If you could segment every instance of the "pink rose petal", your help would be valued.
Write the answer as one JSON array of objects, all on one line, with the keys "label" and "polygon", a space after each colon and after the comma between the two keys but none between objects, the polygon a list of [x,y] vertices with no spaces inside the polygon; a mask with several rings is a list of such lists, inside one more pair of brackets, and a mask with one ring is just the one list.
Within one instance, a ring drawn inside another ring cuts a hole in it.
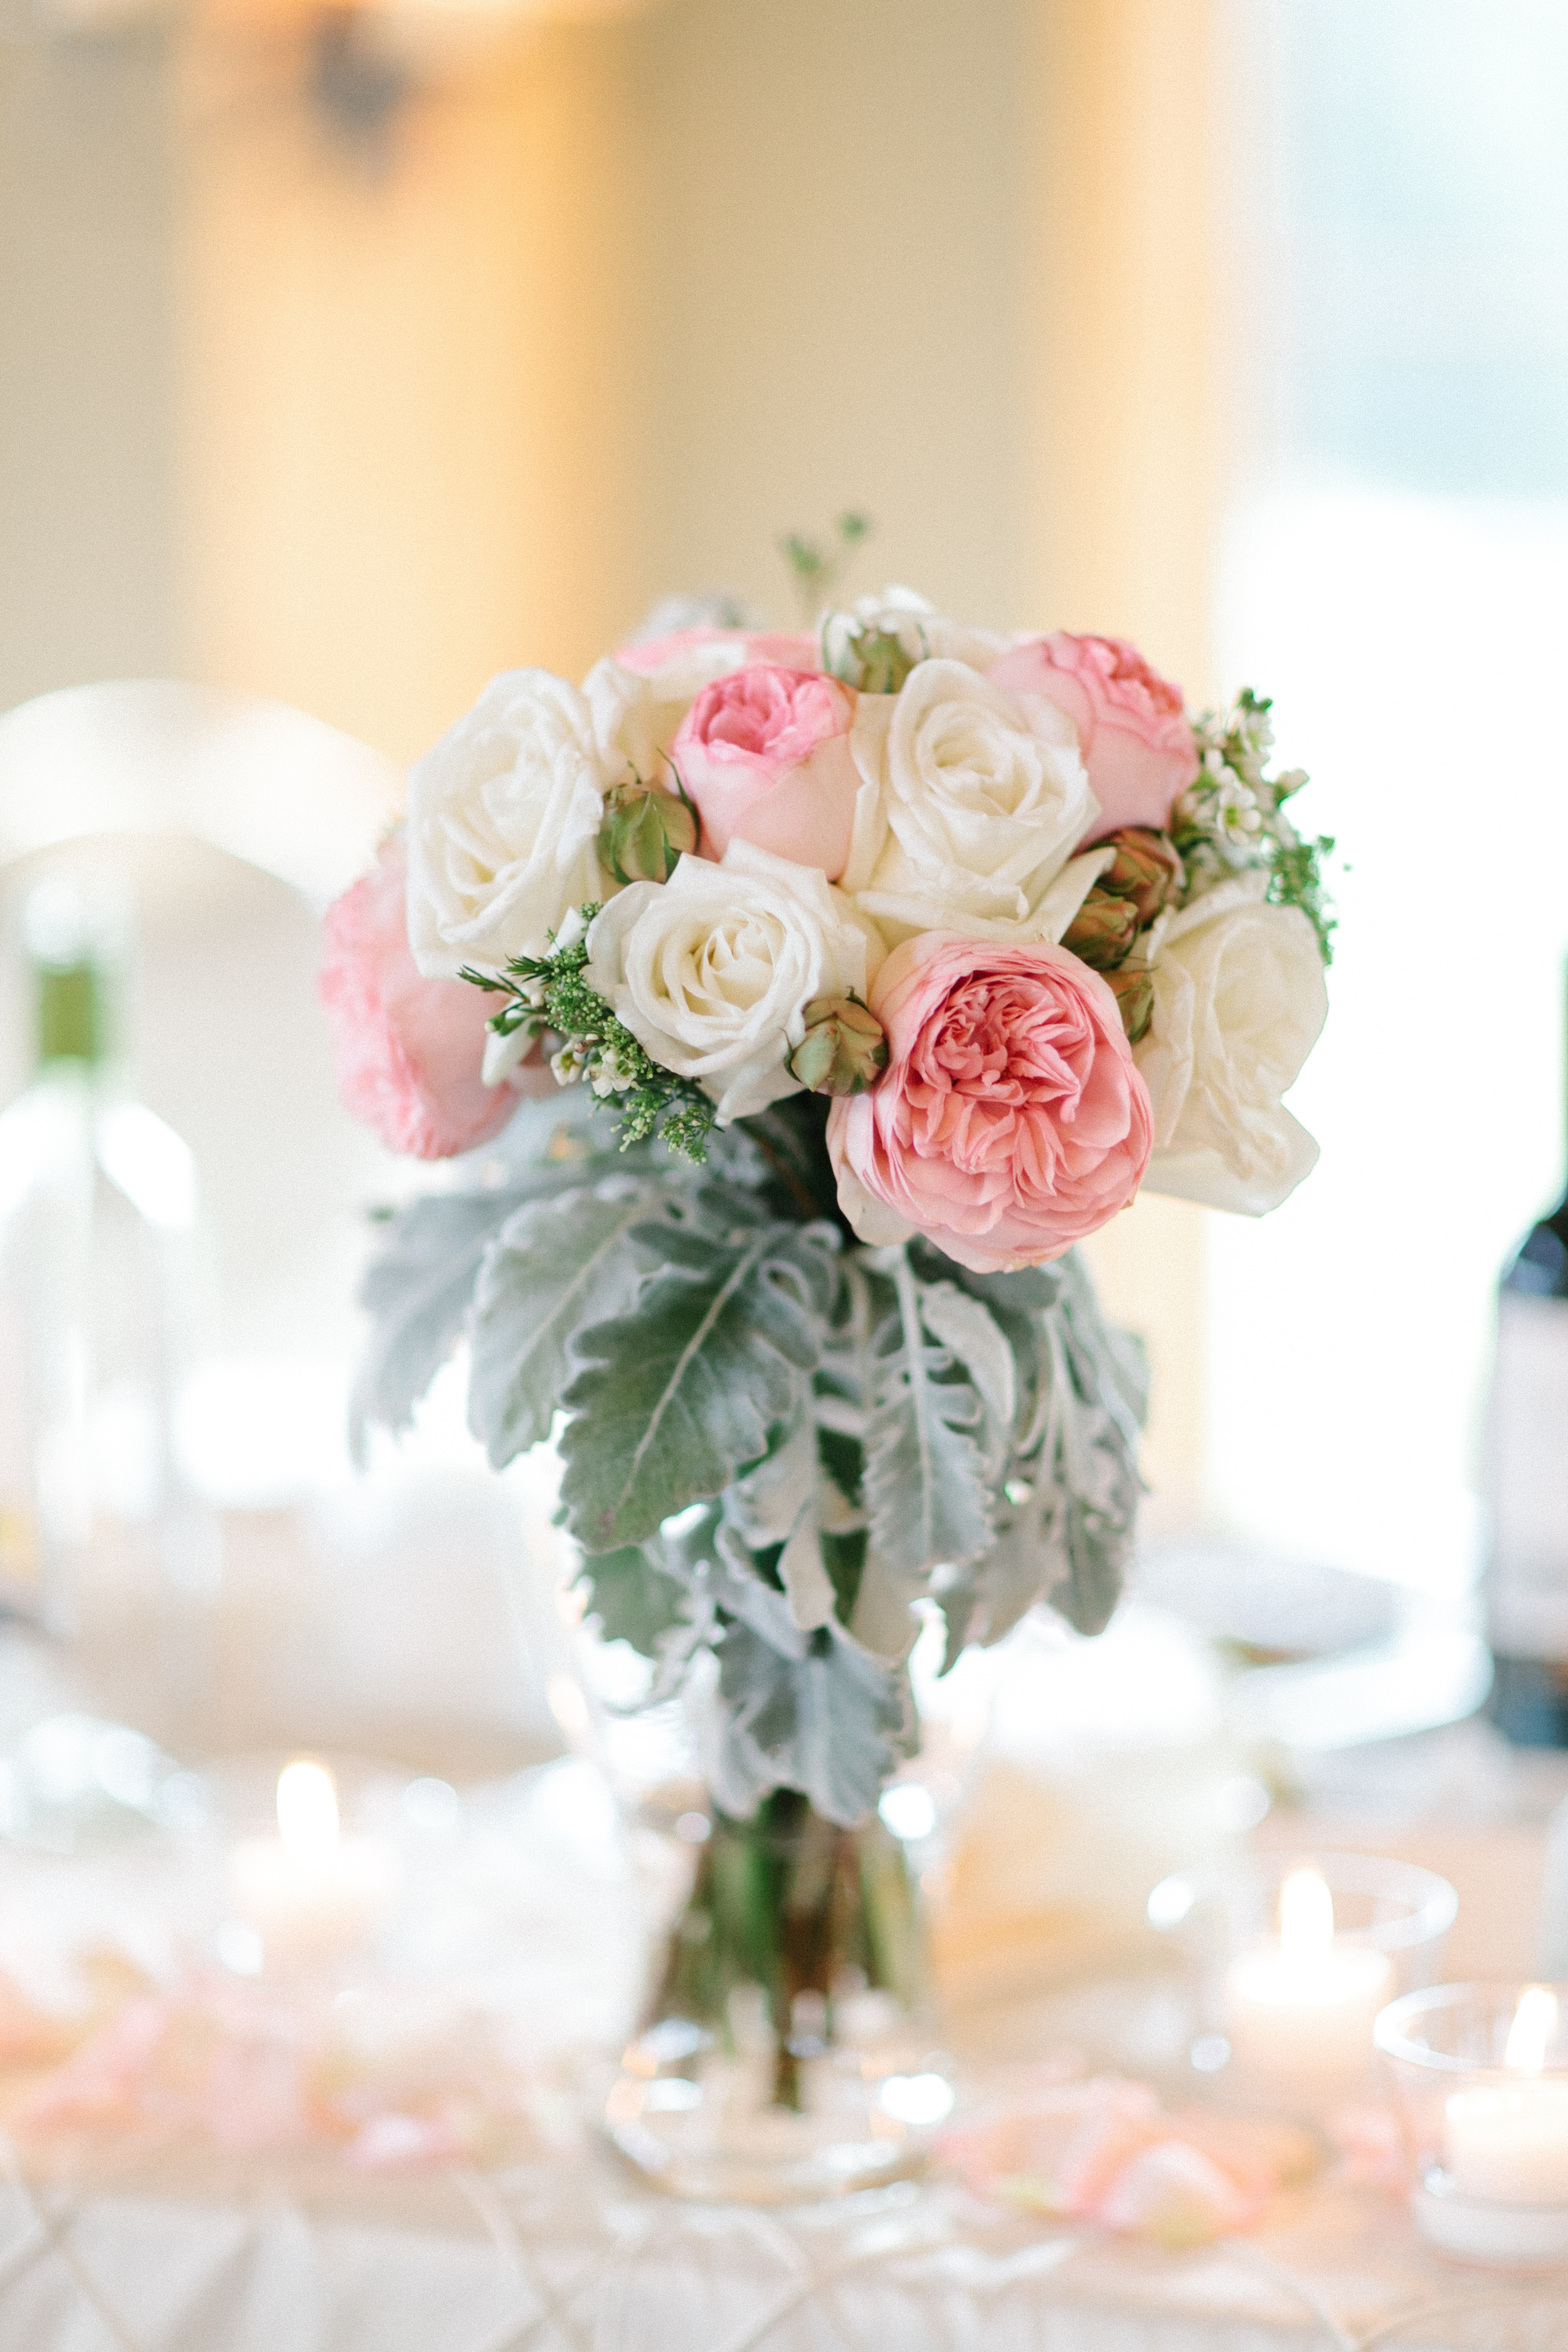
[{"label": "pink rose petal", "polygon": [[318,986],[332,1032],[340,1089],[350,1112],[372,1127],[393,1150],[424,1159],[442,1158],[471,1149],[498,1131],[517,1108],[518,1091],[544,1091],[554,1084],[551,1072],[537,1061],[510,1083],[488,1088],[480,1076],[487,1026],[496,1001],[465,981],[425,979],[418,971],[408,945],[405,911],[406,864],[402,836],[396,835],[384,845],[376,866],[333,903],[323,921],[323,960]]},{"label": "pink rose petal", "polygon": [[1179,688],[1158,675],[1127,640],[1058,632],[1018,641],[989,667],[988,677],[1011,692],[1041,694],[1074,721],[1089,782],[1101,812],[1089,840],[1130,825],[1165,829],[1175,800],[1195,779],[1200,763]]},{"label": "pink rose petal", "polygon": [[1261,2217],[1262,2204],[1247,2198],[1211,2158],[1178,2139],[1168,2139],[1142,2148],[1107,2186],[1093,2211],[1093,2217],[1113,2231],[1140,2235],[1170,2249],[1200,2245],[1225,2234],[1252,2228]]},{"label": "pink rose petal", "polygon": [[729,629],[695,628],[670,633],[659,637],[635,642],[618,649],[613,658],[621,668],[647,677],[682,656],[712,646],[734,646],[745,664],[765,663],[799,671],[821,670],[821,653],[816,637],[801,633],[751,632]]}]

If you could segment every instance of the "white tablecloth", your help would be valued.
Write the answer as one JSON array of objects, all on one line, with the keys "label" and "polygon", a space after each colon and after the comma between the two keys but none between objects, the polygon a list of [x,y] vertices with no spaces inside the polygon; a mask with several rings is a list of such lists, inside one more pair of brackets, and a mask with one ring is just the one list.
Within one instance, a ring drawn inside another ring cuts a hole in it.
[{"label": "white tablecloth", "polygon": [[260,2166],[237,2174],[47,2193],[14,2177],[0,2195],[0,2352],[1562,2352],[1568,2342],[1568,2284],[1499,2285],[1478,2274],[1446,2272],[1418,2251],[1401,2216],[1382,2203],[1343,2192],[1299,2200],[1264,2233],[1182,2256],[998,2215],[948,2186],[902,2187],[841,2205],[787,2214],[671,2205],[619,2179],[608,2160],[589,2158],[489,2176],[457,2172],[353,2199]]},{"label": "white tablecloth", "polygon": [[[1568,2278],[1510,2285],[1443,2265],[1419,2247],[1399,2206],[1376,2193],[1324,2187],[1283,2199],[1263,2231],[1183,2256],[1004,2211],[939,2179],[787,2214],[678,2204],[649,2191],[594,2137],[581,2105],[542,2101],[535,2137],[509,2168],[354,2173],[331,2150],[243,2155],[186,2146],[110,2150],[90,2139],[68,2161],[32,2142],[0,2143],[0,2352],[1568,2352]],[[569,1765],[535,1778],[499,1812],[477,1818],[435,1871],[442,1897],[411,1923],[404,1965],[449,1984],[460,1922],[468,1994],[531,2025],[546,2079],[562,2082],[563,2042],[599,2035],[630,1996],[624,1895],[590,1835],[593,1797]],[[1164,2035],[1159,1980],[1134,1977],[1052,1994],[1015,2013],[949,2020],[972,2082],[1008,2058],[1074,2042],[1091,2061],[1137,2069]],[[0,1958],[24,1922],[51,1919],[79,1939],[109,1921],[199,1909],[199,1887],[160,1882],[151,1856],[86,1866],[6,1857],[0,1871]],[[1480,1923],[1507,1912],[1486,1876],[1489,1845],[1504,1857],[1510,1885],[1532,1867],[1515,1831],[1512,1844],[1478,1835],[1461,1893]],[[1459,1850],[1435,1857],[1460,1874]]]}]

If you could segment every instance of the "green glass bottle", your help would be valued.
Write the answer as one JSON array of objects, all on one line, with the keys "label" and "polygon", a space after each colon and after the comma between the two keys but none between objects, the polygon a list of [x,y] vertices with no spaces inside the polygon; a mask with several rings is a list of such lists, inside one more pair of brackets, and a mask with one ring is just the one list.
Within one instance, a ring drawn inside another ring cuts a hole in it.
[{"label": "green glass bottle", "polygon": [[[142,1728],[165,1728],[186,1668],[170,1649],[170,1624],[216,1581],[217,1528],[183,1475],[176,1437],[183,1393],[202,1346],[204,1271],[193,1155],[181,1139],[132,1091],[121,1025],[130,928],[128,908],[114,892],[60,880],[38,884],[23,908],[22,955],[32,1002],[37,1072],[29,1087],[0,1114],[0,1607],[72,1646],[89,1701],[109,1697]],[[93,1688],[100,1665],[117,1688]]]}]

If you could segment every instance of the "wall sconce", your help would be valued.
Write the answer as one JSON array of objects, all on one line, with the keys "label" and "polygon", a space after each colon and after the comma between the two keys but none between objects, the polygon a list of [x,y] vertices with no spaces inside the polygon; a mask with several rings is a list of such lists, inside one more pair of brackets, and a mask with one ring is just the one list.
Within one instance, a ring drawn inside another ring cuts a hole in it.
[{"label": "wall sconce", "polygon": [[0,0],[0,45],[103,47],[160,30],[196,51],[231,102],[251,91],[275,92],[280,83],[301,98],[336,138],[380,161],[395,119],[426,89],[486,70],[530,34],[562,24],[605,24],[649,12],[659,0]]}]

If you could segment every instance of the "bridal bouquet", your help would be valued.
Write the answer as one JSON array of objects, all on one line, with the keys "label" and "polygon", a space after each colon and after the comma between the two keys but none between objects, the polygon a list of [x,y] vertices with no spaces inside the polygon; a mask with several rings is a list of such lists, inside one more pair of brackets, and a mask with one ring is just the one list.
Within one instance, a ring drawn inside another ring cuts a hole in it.
[{"label": "bridal bouquet", "polygon": [[562,1459],[561,1507],[600,1627],[653,1662],[653,1695],[701,1694],[710,1787],[721,1814],[742,1820],[784,1790],[834,1823],[859,1822],[914,1742],[905,1662],[923,1618],[941,1615],[948,1654],[998,1638],[1042,1598],[1084,1632],[1105,1623],[1132,1535],[1142,1379],[1136,1346],[1103,1324],[1075,1248],[1147,1188],[1252,1214],[1275,1208],[1310,1169],[1317,1147],[1281,1103],[1323,1024],[1328,933],[1317,856],[1285,814],[1300,772],[1271,773],[1269,705],[1251,696],[1198,719],[1129,644],[1094,635],[1002,636],[946,619],[905,591],[826,613],[815,635],[769,635],[698,623],[621,648],[576,686],[537,668],[504,674],[410,774],[406,822],[329,916],[323,983],[349,1103],[403,1151],[465,1160],[458,1181],[396,1214],[366,1284],[375,1328],[359,1411],[395,1428],[459,1338],[468,1340],[471,1422],[497,1466],[552,1438]]}]

